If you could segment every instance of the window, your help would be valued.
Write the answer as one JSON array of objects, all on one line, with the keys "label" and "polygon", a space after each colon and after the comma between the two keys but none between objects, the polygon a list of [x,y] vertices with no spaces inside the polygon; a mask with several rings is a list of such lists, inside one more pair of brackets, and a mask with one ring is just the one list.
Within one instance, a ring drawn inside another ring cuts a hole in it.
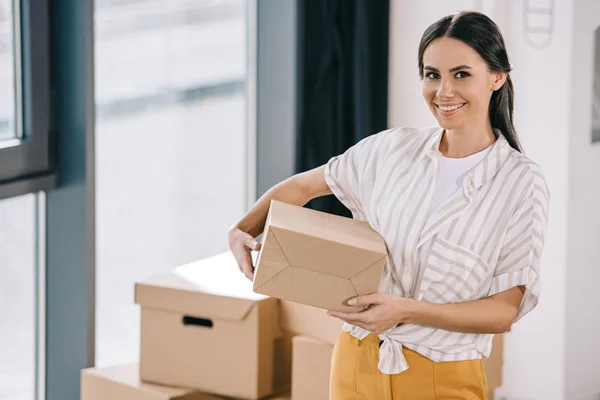
[{"label": "window", "polygon": [[0,332],[0,399],[35,400],[36,376],[36,332],[37,326],[36,301],[37,297],[36,266],[37,231],[36,226],[36,195],[30,194],[0,201],[0,317],[2,325]]},{"label": "window", "polygon": [[43,285],[38,261],[40,240],[39,217],[41,195],[36,192],[53,188],[56,181],[54,170],[55,157],[50,124],[51,120],[48,6],[46,2],[35,2],[35,7],[30,0],[0,0],[0,318],[2,325],[0,332],[0,399],[34,400],[41,389],[40,371],[43,363],[40,359],[44,328],[40,323],[40,289]]},{"label": "window", "polygon": [[52,188],[55,184],[54,167],[54,155],[50,125],[51,105],[49,100],[50,86],[49,76],[48,15],[47,2],[36,3],[32,8],[29,0],[1,0],[0,5],[0,198],[5,198],[39,190]]},{"label": "window", "polygon": [[227,250],[226,230],[246,209],[247,150],[245,109],[246,49],[246,0],[97,0],[95,4],[96,144],[96,272],[96,364],[100,366],[138,360],[139,310],[133,303],[134,282],[185,263]]}]

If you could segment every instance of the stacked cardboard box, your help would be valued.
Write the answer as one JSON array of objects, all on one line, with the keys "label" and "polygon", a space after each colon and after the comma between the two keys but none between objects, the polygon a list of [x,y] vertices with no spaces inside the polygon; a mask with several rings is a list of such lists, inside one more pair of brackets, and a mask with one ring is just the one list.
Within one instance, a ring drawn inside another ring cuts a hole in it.
[{"label": "stacked cardboard box", "polygon": [[236,262],[231,253],[225,253],[177,268],[168,273],[157,275],[135,285],[135,302],[141,306],[140,365],[82,370],[82,400],[177,399],[265,399],[284,391],[290,387],[291,371],[282,371],[279,365],[289,364],[291,349],[286,348],[284,338],[278,322],[279,300],[253,292],[251,283],[238,271]]},{"label": "stacked cardboard box", "polygon": [[[139,376],[139,366],[137,362],[104,368],[90,368],[82,370],[81,377],[81,400],[185,400],[234,400],[236,399],[201,392],[197,390],[165,386],[142,382]],[[291,400],[288,392],[283,390],[284,393],[267,398],[269,400]]]},{"label": "stacked cardboard box", "polygon": [[[82,371],[82,400],[142,400],[265,399],[283,391],[278,400],[289,399],[285,391],[291,387],[291,400],[313,400],[328,399],[330,366],[333,346],[343,324],[340,320],[327,316],[324,309],[357,310],[346,303],[348,299],[357,295],[377,291],[386,254],[384,243],[367,224],[274,202],[268,217],[263,243],[253,285],[240,273],[233,255],[228,252],[177,268],[168,273],[157,275],[135,285],[135,302],[141,306],[140,364]],[[494,358],[486,362],[489,386],[493,388],[501,383],[501,345],[495,343]],[[269,296],[291,299],[285,302]]]},{"label": "stacked cardboard box", "polygon": [[194,390],[178,388],[167,387],[144,383],[140,380],[138,363],[110,367],[101,369],[93,368],[83,370],[81,376],[81,400],[105,400],[112,399],[119,400],[123,399],[132,400],[218,400],[223,398],[208,394],[204,394]]}]

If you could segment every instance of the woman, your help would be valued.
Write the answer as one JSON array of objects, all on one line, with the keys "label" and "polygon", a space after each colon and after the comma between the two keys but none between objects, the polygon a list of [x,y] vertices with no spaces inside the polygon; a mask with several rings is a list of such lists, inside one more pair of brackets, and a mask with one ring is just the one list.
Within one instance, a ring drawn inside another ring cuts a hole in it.
[{"label": "woman", "polygon": [[250,280],[253,273],[250,252],[261,247],[254,239],[262,231],[271,198],[301,206],[315,197],[333,193],[352,211],[354,218],[367,221],[386,241],[389,256],[379,293],[356,297],[353,304],[370,306],[367,311],[354,313],[329,312],[346,322],[333,351],[330,399],[487,399],[487,387],[481,359],[490,355],[493,335],[504,332],[537,305],[540,286],[540,262],[548,216],[549,191],[540,168],[522,154],[513,123],[513,87],[510,76],[511,67],[500,31],[494,22],[480,13],[463,12],[438,20],[425,31],[419,47],[419,71],[422,81],[422,95],[440,126],[426,129],[401,128],[389,130],[370,136],[319,168],[293,176],[270,189],[229,232],[229,244],[242,270]]}]

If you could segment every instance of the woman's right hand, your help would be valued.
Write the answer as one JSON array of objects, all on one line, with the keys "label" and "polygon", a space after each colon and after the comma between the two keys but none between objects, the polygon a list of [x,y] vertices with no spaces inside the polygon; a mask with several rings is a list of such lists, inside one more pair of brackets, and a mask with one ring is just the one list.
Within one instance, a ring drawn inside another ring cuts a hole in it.
[{"label": "woman's right hand", "polygon": [[253,251],[260,251],[261,243],[256,241],[251,235],[234,226],[229,231],[228,235],[229,247],[236,260],[240,270],[249,280],[253,281],[254,269],[251,253]]},{"label": "woman's right hand", "polygon": [[251,252],[260,250],[262,244],[253,239],[263,231],[271,201],[275,199],[291,204],[302,206],[315,197],[327,195],[332,193],[327,184],[324,173],[326,166],[322,166],[297,174],[274,186],[261,196],[241,220],[232,226],[228,233],[229,247],[235,258],[241,271],[249,280],[253,280],[254,269]]}]

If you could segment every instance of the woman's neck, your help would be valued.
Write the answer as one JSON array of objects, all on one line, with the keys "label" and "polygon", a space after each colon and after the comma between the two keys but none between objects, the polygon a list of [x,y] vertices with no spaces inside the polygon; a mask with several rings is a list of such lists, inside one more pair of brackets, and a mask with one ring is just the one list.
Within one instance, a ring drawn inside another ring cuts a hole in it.
[{"label": "woman's neck", "polygon": [[488,119],[487,125],[470,126],[458,129],[445,129],[440,143],[439,150],[445,157],[452,158],[463,158],[481,151],[492,145],[495,142],[496,138]]}]

